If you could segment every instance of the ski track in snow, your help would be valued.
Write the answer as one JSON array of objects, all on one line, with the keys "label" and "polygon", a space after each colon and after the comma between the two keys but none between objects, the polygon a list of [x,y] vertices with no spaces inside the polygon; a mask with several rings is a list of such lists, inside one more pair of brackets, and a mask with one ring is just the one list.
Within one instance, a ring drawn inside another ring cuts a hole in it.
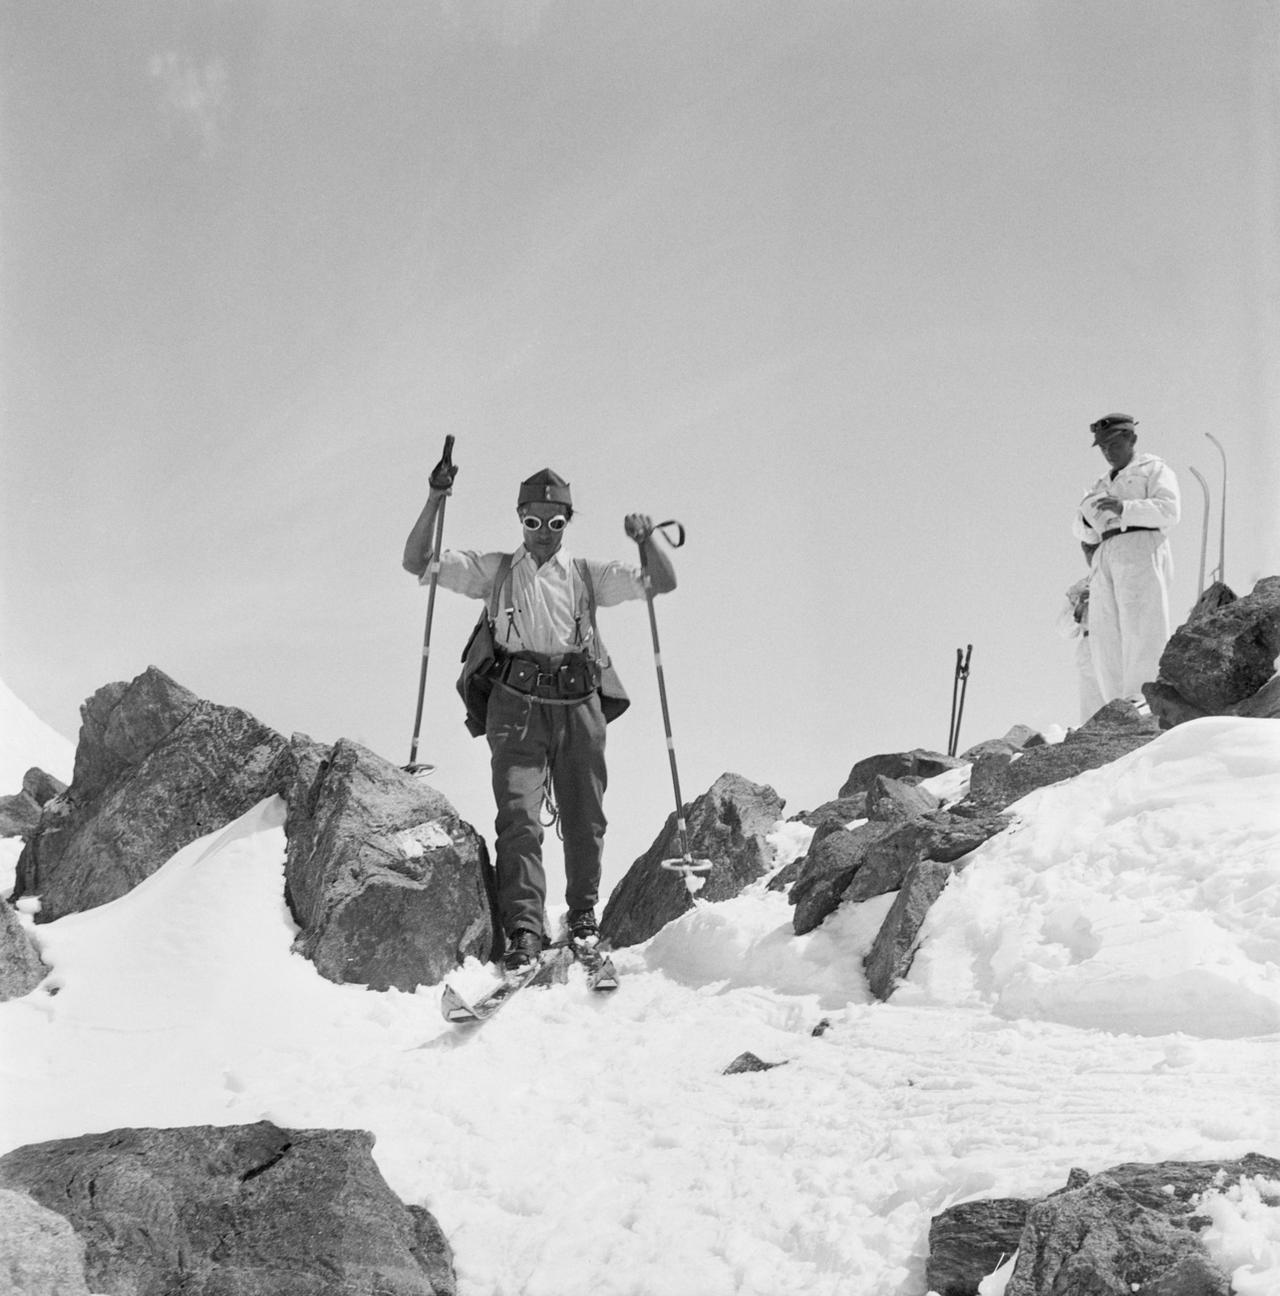
[{"label": "ski track in snow", "polygon": [[[461,1296],[882,1296],[923,1296],[929,1220],[946,1206],[980,1196],[1038,1196],[1062,1186],[1072,1166],[1280,1152],[1276,1033],[1220,1035],[1220,1010],[1275,1003],[1276,862],[1280,836],[1272,797],[1280,767],[1280,742],[1236,722],[1201,732],[1198,752],[1182,729],[1108,769],[1028,797],[1019,829],[985,846],[940,899],[911,978],[888,1005],[871,1001],[859,966],[891,897],[843,908],[809,937],[792,936],[786,899],[759,888],[718,906],[699,905],[644,946],[614,955],[624,982],[616,995],[592,996],[575,968],[567,986],[525,991],[485,1026],[454,1029],[438,1017],[439,987],[379,994],[326,982],[289,949],[295,932],[283,900],[282,805],[271,800],[215,836],[195,843],[119,901],[34,929],[54,972],[39,991],[0,1007],[0,1149],[119,1126],[273,1121],[285,1127],[362,1127],[376,1133],[375,1157],[395,1192],[435,1213],[455,1249]],[[1183,1031],[1160,1031],[1169,991],[1197,975],[1206,950],[1216,960],[1217,990]],[[1124,955],[1146,928],[1142,957],[1168,984],[1141,982]],[[765,1072],[723,1076],[724,1066],[746,1050],[780,1066]],[[1105,1008],[1128,1034],[1082,1024]],[[1095,967],[1112,1004],[1078,979]],[[458,974],[465,989],[489,976],[473,963]]]}]

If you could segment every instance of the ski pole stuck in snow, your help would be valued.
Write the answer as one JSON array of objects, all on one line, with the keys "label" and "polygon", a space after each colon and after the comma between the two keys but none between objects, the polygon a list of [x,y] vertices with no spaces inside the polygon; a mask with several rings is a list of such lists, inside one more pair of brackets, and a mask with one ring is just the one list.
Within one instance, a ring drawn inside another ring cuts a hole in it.
[{"label": "ski pole stuck in snow", "polygon": [[958,746],[971,659],[972,645],[963,650],[957,648],[955,669],[953,683],[952,708],[949,729],[947,756],[955,756]]},{"label": "ski pole stuck in snow", "polygon": [[1210,496],[1207,482],[1203,475],[1194,467],[1190,467],[1190,471],[1200,485],[1203,495],[1203,505],[1201,543],[1197,585],[1197,601],[1204,592],[1210,506]]},{"label": "ski pole stuck in snow", "polygon": [[[686,887],[694,895],[705,885],[705,875],[714,866],[711,859],[693,859],[688,844],[688,833],[680,787],[653,596],[652,584],[646,558],[645,543],[657,531],[675,549],[685,543],[685,529],[678,521],[670,520],[654,526],[649,534],[637,540],[640,551],[641,569],[653,644],[655,666],[675,801],[677,834],[681,856],[661,861],[662,868],[681,873]],[[673,537],[668,528],[676,529]]]},{"label": "ski pole stuck in snow", "polygon": [[1227,485],[1227,458],[1225,449],[1220,441],[1210,433],[1205,433],[1206,438],[1213,442],[1218,451],[1222,461],[1222,472],[1221,501],[1219,513],[1219,540],[1218,563],[1215,580],[1225,583],[1225,548]]}]

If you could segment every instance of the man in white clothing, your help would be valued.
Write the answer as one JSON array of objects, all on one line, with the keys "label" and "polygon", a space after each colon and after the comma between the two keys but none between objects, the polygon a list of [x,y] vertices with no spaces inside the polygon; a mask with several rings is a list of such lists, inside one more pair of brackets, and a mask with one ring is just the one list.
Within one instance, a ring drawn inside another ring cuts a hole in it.
[{"label": "man in white clothing", "polygon": [[1125,414],[1109,414],[1091,424],[1094,439],[1110,468],[1085,494],[1077,510],[1072,531],[1083,543],[1099,545],[1093,559],[1088,601],[1088,638],[1095,672],[1103,703],[1121,697],[1142,704],[1142,685],[1156,679],[1160,657],[1171,632],[1169,604],[1173,567],[1166,531],[1180,520],[1180,496],[1175,474],[1164,461],[1153,455],[1135,453],[1137,421]]}]

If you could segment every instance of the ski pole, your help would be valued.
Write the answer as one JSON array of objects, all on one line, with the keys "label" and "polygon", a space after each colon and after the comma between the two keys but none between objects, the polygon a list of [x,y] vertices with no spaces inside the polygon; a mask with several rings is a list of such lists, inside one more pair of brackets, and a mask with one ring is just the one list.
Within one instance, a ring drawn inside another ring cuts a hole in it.
[{"label": "ski pole", "polygon": [[[429,565],[430,577],[421,666],[414,724],[409,761],[405,768],[408,773],[429,772],[434,766],[418,764],[417,758],[429,660],[431,634],[442,547],[443,531],[447,494],[441,496],[432,541],[432,549]],[[441,462],[451,465],[451,456],[455,437],[451,435],[446,435]]]},{"label": "ski pole", "polygon": [[1197,599],[1203,594],[1205,586],[1205,573],[1208,537],[1208,532],[1210,505],[1210,500],[1208,484],[1202,474],[1194,467],[1188,468],[1200,485],[1202,491],[1204,505],[1203,510],[1201,543],[1198,578]]},{"label": "ski pole", "polygon": [[948,731],[947,756],[954,755],[954,737],[956,726],[956,715],[963,654],[959,647],[956,651],[956,661],[953,676],[953,686]]},{"label": "ski pole", "polygon": [[1205,433],[1206,437],[1216,446],[1221,456],[1223,472],[1220,517],[1219,559],[1216,580],[1225,583],[1225,563],[1224,559],[1225,541],[1226,507],[1227,485],[1227,459],[1225,449],[1215,436],[1209,433]]},{"label": "ski pole", "polygon": [[[637,542],[640,550],[641,570],[653,645],[656,674],[675,801],[677,835],[681,857],[661,860],[662,868],[681,873],[686,887],[692,895],[704,886],[705,878],[696,875],[708,873],[714,865],[711,859],[693,859],[690,852],[670,717],[655,609],[651,575],[648,568],[643,540]],[[685,530],[679,522],[667,521],[655,526],[649,536],[658,531],[674,549],[685,543]],[[676,528],[676,539],[672,538],[665,529]]]},{"label": "ski pole", "polygon": [[[953,707],[951,728],[949,734],[948,756],[955,756],[958,744],[970,667],[972,648],[971,644],[963,651],[957,647],[955,677],[953,684]],[[956,700],[958,686],[958,707]]]}]

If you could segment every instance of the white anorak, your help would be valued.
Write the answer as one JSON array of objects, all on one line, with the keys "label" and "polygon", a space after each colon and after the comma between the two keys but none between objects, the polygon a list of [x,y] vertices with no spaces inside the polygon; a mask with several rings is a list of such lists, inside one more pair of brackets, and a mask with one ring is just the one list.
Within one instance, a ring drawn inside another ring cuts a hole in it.
[{"label": "white anorak", "polygon": [[[1173,566],[1166,532],[1180,519],[1180,495],[1176,475],[1162,459],[1150,454],[1136,454],[1126,468],[1104,474],[1086,492],[1077,509],[1072,530],[1078,540],[1099,546],[1093,558],[1088,601],[1088,640],[1093,667],[1103,703],[1120,697],[1142,702],[1142,685],[1156,679],[1160,657],[1171,631],[1170,600]],[[1120,516],[1095,510],[1097,501],[1108,494],[1123,502]]]}]

